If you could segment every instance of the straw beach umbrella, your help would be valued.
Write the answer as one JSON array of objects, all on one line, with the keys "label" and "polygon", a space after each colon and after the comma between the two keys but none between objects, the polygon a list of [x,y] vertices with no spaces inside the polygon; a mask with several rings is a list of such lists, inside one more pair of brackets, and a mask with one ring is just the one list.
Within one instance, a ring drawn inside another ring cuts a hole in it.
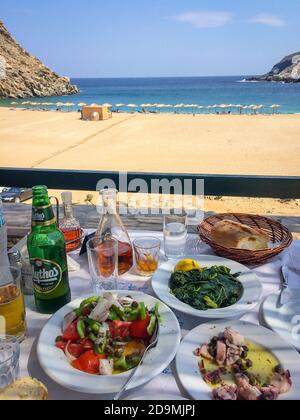
[{"label": "straw beach umbrella", "polygon": [[55,107],[55,103],[51,102],[47,102],[45,103],[47,107],[49,107],[48,111],[49,109],[49,111],[53,110],[53,107]]},{"label": "straw beach umbrella", "polygon": [[134,104],[128,104],[127,107],[133,109],[135,110],[133,111],[136,111],[138,107],[138,105]]},{"label": "straw beach umbrella", "polygon": [[76,105],[73,103],[66,103],[64,106],[69,109],[70,112],[72,110],[70,109]]},{"label": "straw beach umbrella", "polygon": [[273,115],[275,112],[275,110],[279,109],[281,106],[278,104],[273,104],[273,106],[272,104],[270,108],[273,110]]},{"label": "straw beach umbrella", "polygon": [[179,112],[177,110],[182,109],[184,106],[184,104],[176,104],[176,106],[175,104],[173,108],[176,110],[174,112],[177,113]]},{"label": "straw beach umbrella", "polygon": [[161,109],[165,107],[165,105],[163,104],[157,104],[156,107],[157,108],[160,110]]},{"label": "straw beach umbrella", "polygon": [[122,103],[117,103],[119,104],[115,104],[116,112],[119,112],[120,110],[120,108],[122,108],[126,105]]},{"label": "straw beach umbrella", "polygon": [[36,108],[41,106],[41,103],[39,102],[31,102],[31,106],[36,107]]},{"label": "straw beach umbrella", "polygon": [[57,108],[57,110],[62,110],[63,106],[64,108],[64,103],[60,102],[58,102],[55,104]]},{"label": "straw beach umbrella", "polygon": [[46,106],[51,106],[54,104],[51,102],[44,102],[43,105]]},{"label": "straw beach umbrella", "polygon": [[28,109],[28,106],[30,106],[30,101],[24,101],[23,103],[22,101],[22,106],[25,106],[25,109]]},{"label": "straw beach umbrella", "polygon": [[251,106],[246,106],[248,105],[242,107],[242,109],[246,111],[252,108],[249,107]]},{"label": "straw beach umbrella", "polygon": [[228,105],[226,104],[223,104],[219,105],[219,108],[223,110],[227,109],[228,107]]},{"label": "straw beach umbrella", "polygon": [[172,104],[167,104],[166,107],[169,111],[167,112],[172,112],[172,111],[174,107],[174,105]]}]

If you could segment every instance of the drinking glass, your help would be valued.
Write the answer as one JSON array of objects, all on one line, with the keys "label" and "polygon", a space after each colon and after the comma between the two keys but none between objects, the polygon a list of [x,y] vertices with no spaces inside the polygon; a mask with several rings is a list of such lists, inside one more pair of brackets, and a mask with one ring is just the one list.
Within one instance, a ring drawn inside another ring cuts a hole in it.
[{"label": "drinking glass", "polygon": [[134,249],[135,250],[136,266],[137,272],[142,276],[146,276],[148,277],[154,274],[158,267],[160,250],[161,246],[161,242],[158,238],[152,237],[144,237],[136,239],[133,243]]},{"label": "drinking glass", "polygon": [[26,330],[25,311],[25,307],[23,291],[21,284],[21,269],[14,267],[0,267],[0,335],[6,335],[13,336],[22,341],[25,337]]},{"label": "drinking glass", "polygon": [[0,390],[6,387],[16,381],[19,375],[19,367],[20,347],[17,338],[10,336],[0,335]]},{"label": "drinking glass", "polygon": [[164,246],[165,254],[167,258],[179,258],[184,256],[185,252],[187,237],[187,214],[179,215],[171,214],[173,215],[164,215]]},{"label": "drinking glass", "polygon": [[118,242],[112,238],[104,238],[94,237],[87,242],[87,246],[89,265],[90,272],[93,283],[94,293],[104,290],[117,290],[118,268]]}]

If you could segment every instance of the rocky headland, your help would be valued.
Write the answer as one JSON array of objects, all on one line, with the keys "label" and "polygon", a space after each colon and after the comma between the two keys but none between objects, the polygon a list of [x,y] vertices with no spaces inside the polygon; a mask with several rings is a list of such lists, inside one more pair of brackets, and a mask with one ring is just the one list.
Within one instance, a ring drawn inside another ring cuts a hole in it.
[{"label": "rocky headland", "polygon": [[70,79],[66,77],[61,77],[50,69],[39,60],[28,53],[12,36],[0,20],[0,98],[19,98],[46,97],[67,95],[71,95],[79,92],[78,88],[70,83]]}]

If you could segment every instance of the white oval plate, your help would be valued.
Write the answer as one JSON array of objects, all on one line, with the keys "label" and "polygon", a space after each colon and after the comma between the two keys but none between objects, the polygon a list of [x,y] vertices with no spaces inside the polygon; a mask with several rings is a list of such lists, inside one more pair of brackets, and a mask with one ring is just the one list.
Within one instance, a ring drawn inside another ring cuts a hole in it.
[{"label": "white oval plate", "polygon": [[285,400],[300,400],[300,356],[294,348],[282,340],[278,335],[263,327],[256,325],[240,321],[235,321],[231,323],[220,321],[214,323],[209,323],[200,325],[194,329],[183,339],[176,357],[176,368],[179,380],[185,391],[195,400],[212,400],[212,390],[204,381],[200,373],[198,365],[198,358],[193,355],[194,350],[204,343],[208,343],[213,337],[224,331],[225,327],[232,327],[247,339],[260,345],[273,352],[285,369],[290,371],[293,384],[292,390],[287,394],[280,395],[280,399]]},{"label": "white oval plate", "polygon": [[295,347],[300,352],[300,290],[292,290],[292,298],[286,304],[277,309],[277,305],[279,297],[279,293],[270,295],[263,303],[262,308],[262,313],[267,326],[282,337],[286,341]]},{"label": "white oval plate", "polygon": [[[63,352],[55,347],[55,340],[57,336],[61,335],[62,322],[65,315],[78,307],[83,299],[83,297],[72,302],[61,309],[50,319],[43,329],[38,340],[37,351],[38,358],[41,366],[49,377],[60,385],[77,392],[93,394],[110,394],[117,393],[129,377],[130,372],[117,375],[105,376],[90,375],[79,371],[73,368],[68,361]],[[125,296],[131,295],[136,301],[145,303],[148,308],[152,308],[158,301],[160,304],[160,313],[162,317],[162,323],[157,347],[149,352],[142,367],[137,371],[136,378],[128,390],[144,385],[167,368],[175,356],[180,343],[181,336],[179,324],[173,312],[164,304],[160,302],[155,298],[140,292],[126,291],[115,291],[118,295]]]},{"label": "white oval plate", "polygon": [[[155,274],[152,280],[152,286],[158,298],[165,302],[170,307],[186,314],[204,319],[220,319],[240,317],[247,312],[252,310],[259,302],[262,294],[262,286],[256,275],[246,267],[234,261],[216,256],[201,255],[196,258],[201,267],[210,267],[216,265],[223,265],[231,269],[233,273],[241,272],[241,274],[238,280],[243,284],[244,290],[243,296],[236,304],[226,308],[218,309],[212,309],[205,311],[198,310],[177,299],[170,291],[169,284],[170,278],[178,262],[184,258],[176,260],[171,260],[161,265]],[[194,259],[196,257],[184,257]]]}]

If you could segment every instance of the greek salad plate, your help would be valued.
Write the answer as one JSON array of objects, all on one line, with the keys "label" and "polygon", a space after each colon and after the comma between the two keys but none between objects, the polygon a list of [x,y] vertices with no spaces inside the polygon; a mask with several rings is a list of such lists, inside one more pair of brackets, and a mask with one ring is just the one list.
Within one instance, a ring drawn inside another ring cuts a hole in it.
[{"label": "greek salad plate", "polygon": [[[90,374],[72,367],[81,360],[80,358],[70,363],[70,359],[65,356],[71,352],[74,355],[75,346],[69,347],[67,354],[55,345],[63,346],[63,343],[57,342],[59,336],[63,335],[62,327],[67,315],[79,309],[84,299],[77,299],[59,310],[47,323],[42,330],[38,341],[37,350],[38,359],[41,366],[48,376],[54,381],[60,385],[73,391],[90,394],[112,394],[117,393],[129,377],[131,370],[121,373],[108,374],[110,371],[98,374]],[[168,307],[157,299],[153,297],[140,292],[130,291],[113,291],[111,292],[104,292],[99,295],[102,300],[104,295],[111,294],[123,300],[130,296],[135,305],[143,306],[150,309],[155,307],[159,308],[160,325],[158,342],[157,346],[148,353],[143,364],[139,369],[133,382],[129,387],[130,390],[140,387],[147,383],[165,370],[175,357],[180,343],[181,335],[179,324],[177,318]],[[109,363],[107,359],[101,369],[107,370]],[[89,361],[89,369],[92,363]],[[122,356],[118,361],[122,361]],[[86,342],[90,343],[89,338]]]}]

